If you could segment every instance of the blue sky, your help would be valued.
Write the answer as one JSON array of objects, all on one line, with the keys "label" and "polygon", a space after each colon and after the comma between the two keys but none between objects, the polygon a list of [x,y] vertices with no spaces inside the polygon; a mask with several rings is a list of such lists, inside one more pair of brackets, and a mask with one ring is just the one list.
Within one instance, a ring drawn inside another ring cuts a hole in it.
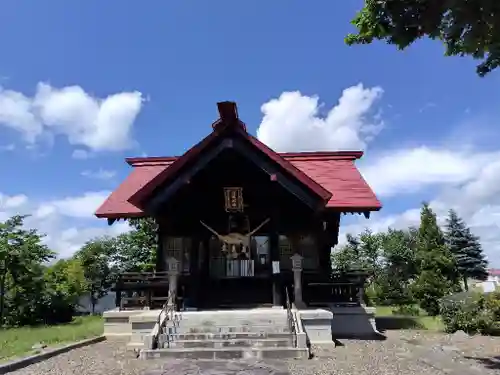
[{"label": "blue sky", "polygon": [[500,179],[498,132],[499,73],[494,73],[482,79],[475,74],[475,62],[467,58],[444,58],[440,42],[420,41],[403,53],[380,42],[369,46],[347,47],[342,38],[353,29],[349,22],[363,1],[310,2],[295,0],[266,2],[204,1],[134,2],[91,0],[41,2],[20,0],[1,2],[0,42],[3,52],[0,61],[0,166],[3,178],[0,190],[0,220],[15,212],[32,212],[29,224],[48,234],[47,242],[66,256],[92,236],[123,231],[125,226],[108,227],[91,215],[96,207],[130,170],[122,159],[127,156],[155,156],[179,154],[208,133],[217,115],[215,102],[234,99],[249,130],[274,148],[291,151],[322,149],[362,148],[367,152],[359,166],[384,203],[384,210],[370,220],[352,219],[344,221],[343,231],[356,231],[368,226],[376,230],[415,223],[420,202],[428,199],[441,217],[449,207],[457,208],[481,238],[492,264],[500,266],[499,246],[500,202],[496,184]]}]

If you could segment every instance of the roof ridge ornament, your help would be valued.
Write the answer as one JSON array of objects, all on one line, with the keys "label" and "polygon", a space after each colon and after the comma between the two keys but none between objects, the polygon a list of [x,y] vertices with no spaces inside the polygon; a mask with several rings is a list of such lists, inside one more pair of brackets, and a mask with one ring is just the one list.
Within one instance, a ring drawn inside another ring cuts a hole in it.
[{"label": "roof ridge ornament", "polygon": [[219,115],[219,119],[215,121],[212,125],[213,131],[219,131],[228,127],[238,126],[246,132],[246,125],[239,119],[237,106],[236,102],[230,101],[225,101],[223,102],[218,102],[217,104]]}]

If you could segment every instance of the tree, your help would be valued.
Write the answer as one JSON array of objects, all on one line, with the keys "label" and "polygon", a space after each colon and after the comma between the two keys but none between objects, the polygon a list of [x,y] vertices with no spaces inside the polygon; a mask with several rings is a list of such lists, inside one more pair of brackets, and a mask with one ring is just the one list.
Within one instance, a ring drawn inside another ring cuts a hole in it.
[{"label": "tree", "polygon": [[418,275],[412,286],[413,293],[419,301],[421,307],[431,315],[437,315],[439,312],[439,305],[440,299],[454,290],[458,284],[458,279],[456,269],[456,264],[453,256],[446,245],[444,236],[437,222],[436,216],[427,203],[424,203],[421,210],[421,221],[418,233],[417,250],[416,258],[418,269]]},{"label": "tree", "polygon": [[346,234],[347,243],[332,253],[331,257],[332,269],[343,272],[347,271],[351,269],[355,269],[360,268],[359,259],[359,247],[360,245],[358,237],[350,234]]},{"label": "tree", "polygon": [[79,302],[80,298],[87,289],[87,284],[82,265],[79,259],[71,258],[73,259],[63,259],[59,260],[54,264],[46,268],[44,277],[45,283],[44,298],[45,300],[40,309],[40,316],[44,324],[50,324],[71,321]]},{"label": "tree", "polygon": [[446,240],[449,248],[456,260],[458,271],[463,280],[465,289],[468,290],[468,279],[472,278],[480,280],[484,280],[488,277],[487,268],[488,265],[483,253],[478,237],[474,236],[466,225],[462,218],[460,218],[454,210],[450,210],[447,220]]},{"label": "tree", "polygon": [[121,272],[128,271],[146,271],[153,270],[156,264],[157,238],[157,230],[158,226],[153,218],[139,218],[130,220],[130,224],[133,228],[130,232],[119,235],[116,239],[114,244],[115,252],[112,260],[114,261]]},{"label": "tree", "polygon": [[382,239],[383,257],[385,260],[385,266],[382,272],[377,276],[377,298],[380,304],[398,306],[400,311],[414,304],[414,300],[411,289],[411,284],[417,274],[416,256],[418,231],[414,228],[410,228],[407,230],[399,230],[389,229],[387,233],[384,233]]},{"label": "tree", "polygon": [[[24,221],[27,216],[16,215],[0,224],[0,326],[4,323],[5,311],[5,303],[6,299],[20,297],[14,293],[8,293],[9,287],[14,286],[19,289],[27,291],[36,291],[35,285],[39,286],[37,282],[41,277],[41,264],[53,259],[55,255],[46,245],[42,244],[42,235],[33,229],[24,229]],[[26,294],[22,300],[29,302]]]},{"label": "tree", "polygon": [[347,45],[360,44],[369,44],[376,40],[383,40],[390,44],[396,45],[401,51],[420,38],[439,39],[444,43],[446,56],[469,56],[483,61],[477,66],[477,72],[479,76],[483,76],[500,66],[500,2],[493,0],[365,0],[363,9],[356,15],[352,22],[357,28],[357,34],[349,34],[346,38]]},{"label": "tree", "polygon": [[110,263],[110,259],[113,249],[114,241],[110,238],[104,237],[88,241],[74,256],[81,264],[86,282],[86,291],[90,297],[92,313],[95,314],[95,306],[100,299],[107,295],[112,285],[114,277]]},{"label": "tree", "polygon": [[358,236],[354,236],[350,234],[346,235],[347,243],[338,250],[333,253],[331,258],[333,268],[340,271],[357,270],[363,270],[373,274],[379,269],[380,251],[380,236],[367,229]]}]

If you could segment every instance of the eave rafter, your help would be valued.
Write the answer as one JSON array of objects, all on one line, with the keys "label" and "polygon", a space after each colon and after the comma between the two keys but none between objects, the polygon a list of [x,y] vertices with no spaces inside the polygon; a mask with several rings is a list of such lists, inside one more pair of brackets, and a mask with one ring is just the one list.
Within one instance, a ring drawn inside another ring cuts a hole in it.
[{"label": "eave rafter", "polygon": [[340,214],[345,215],[359,215],[363,214],[366,219],[369,219],[371,214],[371,211],[344,211]]}]

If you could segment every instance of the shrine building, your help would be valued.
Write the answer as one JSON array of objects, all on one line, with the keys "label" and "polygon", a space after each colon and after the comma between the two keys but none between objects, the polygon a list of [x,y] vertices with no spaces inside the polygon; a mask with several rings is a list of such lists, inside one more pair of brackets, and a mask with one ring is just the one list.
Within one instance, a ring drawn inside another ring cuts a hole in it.
[{"label": "shrine building", "polygon": [[[299,307],[314,306],[344,298],[346,303],[358,297],[332,291],[331,249],[337,244],[341,217],[346,214],[361,214],[368,218],[371,212],[381,210],[381,204],[356,167],[354,162],[363,156],[362,151],[302,152],[277,153],[249,134],[233,102],[217,103],[219,118],[212,125],[207,136],[180,156],[127,158],[132,171],[98,209],[95,216],[107,219],[109,223],[124,219],[150,217],[158,224],[158,240],[156,269],[143,279],[153,280],[163,273],[170,276],[155,283],[137,298],[154,309],[154,301],[164,301],[169,292],[176,295],[176,309],[196,310],[223,309],[258,306],[284,306],[288,298]],[[119,289],[118,304],[123,305],[123,298]],[[327,294],[319,289],[329,284]]]}]

